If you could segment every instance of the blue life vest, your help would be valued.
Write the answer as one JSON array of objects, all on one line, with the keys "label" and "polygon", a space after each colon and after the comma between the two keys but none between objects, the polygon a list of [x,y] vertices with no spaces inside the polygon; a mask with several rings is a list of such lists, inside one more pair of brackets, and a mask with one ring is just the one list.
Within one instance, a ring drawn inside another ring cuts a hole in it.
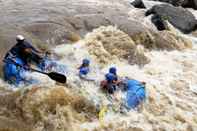
[{"label": "blue life vest", "polygon": [[79,70],[79,75],[87,75],[88,74],[90,70],[89,71],[89,67],[81,67]]},{"label": "blue life vest", "polygon": [[[24,80],[23,78],[23,74],[25,70],[22,68],[18,66],[15,65],[15,63],[14,65],[10,59],[6,59],[7,63],[5,63],[3,69],[4,77],[5,81],[8,81],[8,83],[16,85],[16,86],[20,84],[20,82]],[[24,62],[20,59],[19,58],[15,58],[14,60],[16,63],[21,65],[24,66]]]},{"label": "blue life vest", "polygon": [[107,73],[105,76],[106,79],[108,83],[112,83],[112,82],[117,80],[117,77],[112,73]]},{"label": "blue life vest", "polygon": [[140,81],[134,80],[128,80],[127,83],[127,88],[126,101],[126,105],[129,109],[134,108],[136,108],[144,99],[145,101],[146,95],[146,93],[144,85],[139,82]]}]

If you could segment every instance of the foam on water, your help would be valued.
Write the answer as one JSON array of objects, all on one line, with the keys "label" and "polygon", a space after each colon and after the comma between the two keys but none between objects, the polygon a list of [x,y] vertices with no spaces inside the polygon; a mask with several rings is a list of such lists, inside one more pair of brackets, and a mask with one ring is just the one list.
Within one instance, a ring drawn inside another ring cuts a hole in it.
[{"label": "foam on water", "polygon": [[[99,119],[95,119],[92,121],[84,121],[79,124],[79,129],[82,130],[115,130],[127,130],[125,129],[150,131],[155,130],[177,130],[186,131],[190,129],[197,130],[197,107],[196,103],[197,99],[196,94],[197,88],[197,60],[196,62],[197,54],[197,49],[196,38],[189,36],[184,36],[190,38],[193,42],[193,48],[182,51],[155,51],[145,52],[146,56],[151,59],[149,63],[142,67],[135,65],[130,65],[126,60],[118,59],[101,67],[100,65],[89,53],[85,41],[82,40],[75,44],[71,45],[63,45],[57,46],[54,50],[61,58],[60,63],[66,65],[68,73],[68,82],[75,90],[79,90],[80,94],[85,97],[97,106],[102,109],[104,106],[109,105],[107,111],[103,117],[104,124],[101,126]],[[119,109],[121,102],[124,98],[124,93],[117,93],[117,99],[112,102],[108,99],[104,93],[99,90],[100,81],[104,79],[104,75],[110,66],[117,66],[119,76],[123,77],[127,76],[131,78],[146,82],[147,84],[146,91],[147,89],[147,99],[139,110],[132,110],[123,114],[119,113]],[[77,68],[79,67],[83,58],[87,58],[91,59],[91,71],[90,75],[96,79],[96,82],[83,81],[77,76],[78,72]],[[35,78],[39,78],[42,82],[41,84],[45,83],[45,87],[54,87],[55,83],[45,76],[36,73],[32,74]],[[8,87],[9,86],[2,81],[0,81],[3,88]],[[44,97],[41,94],[45,91],[41,91],[40,97]],[[57,124],[60,123],[57,117]],[[63,121],[62,124],[66,124]],[[48,120],[48,116],[46,116]]]},{"label": "foam on water", "polygon": [[[197,124],[194,120],[196,119],[197,107],[194,103],[195,103],[196,99],[195,94],[197,82],[195,78],[197,75],[197,64],[196,60],[197,56],[196,48],[197,46],[195,43],[196,38],[189,36],[188,37],[193,41],[194,45],[193,49],[190,49],[182,51],[152,51],[147,53],[148,57],[151,58],[151,62],[143,67],[139,67],[136,65],[130,65],[124,61],[117,61],[110,65],[106,65],[100,71],[97,66],[93,66],[97,63],[92,59],[92,70],[97,70],[97,74],[93,72],[93,75],[97,75],[98,80],[103,80],[103,74],[107,71],[109,67],[115,65],[118,69],[118,74],[121,76],[126,76],[147,82],[148,100],[145,102],[144,107],[141,112],[131,111],[126,115],[122,115],[109,110],[106,114],[104,118],[106,128],[121,129],[138,128],[143,130],[164,129],[187,130],[191,127],[196,130]],[[98,86],[92,83],[80,81],[80,84],[82,84],[82,89],[87,92],[89,98],[94,99],[96,103],[102,102],[107,101],[102,93],[98,91]],[[73,56],[76,63],[80,63],[81,59],[85,57],[89,56],[88,53],[83,46],[84,43],[82,41],[73,47],[80,47],[73,52],[78,54]],[[100,130],[99,121],[88,123],[81,124],[81,128],[92,130],[96,128]],[[70,50],[71,46],[64,45],[65,50]],[[76,64],[72,63],[74,64],[70,65],[73,69],[76,68]],[[65,63],[69,63],[72,62],[65,58]],[[112,127],[108,126],[111,125]]]}]

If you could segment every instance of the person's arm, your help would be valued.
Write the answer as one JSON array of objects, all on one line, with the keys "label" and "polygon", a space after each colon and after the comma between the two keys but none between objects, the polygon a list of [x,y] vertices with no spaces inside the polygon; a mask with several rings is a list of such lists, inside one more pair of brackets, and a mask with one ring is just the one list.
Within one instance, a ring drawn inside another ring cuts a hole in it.
[{"label": "person's arm", "polygon": [[41,53],[41,51],[40,51],[34,47],[32,45],[31,48],[34,52],[39,53]]},{"label": "person's arm", "polygon": [[39,50],[32,46],[29,42],[25,41],[25,43],[24,43],[26,47],[31,49],[35,52],[37,53],[41,53]]}]

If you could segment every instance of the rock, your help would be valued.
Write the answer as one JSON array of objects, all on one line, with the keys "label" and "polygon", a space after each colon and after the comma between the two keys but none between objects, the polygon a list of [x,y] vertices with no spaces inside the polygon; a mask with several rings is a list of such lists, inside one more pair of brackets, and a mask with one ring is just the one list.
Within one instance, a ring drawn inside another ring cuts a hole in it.
[{"label": "rock", "polygon": [[182,4],[187,2],[189,0],[154,0],[157,1],[169,3],[175,6],[181,6]]},{"label": "rock", "polygon": [[164,4],[162,3],[164,2],[157,1],[147,0],[143,0],[144,3],[147,9],[149,9],[156,5]]},{"label": "rock", "polygon": [[[169,31],[164,32],[166,33],[157,32],[153,31],[146,27],[142,24],[136,21],[132,20],[124,20],[124,19],[120,17],[115,17],[117,18],[110,18],[110,20],[113,20],[113,24],[115,25],[121,30],[128,34],[135,43],[137,45],[142,45],[146,48],[151,49],[165,49],[170,50],[175,49],[179,49],[179,50],[187,48],[191,48],[191,42],[185,38],[179,37],[176,34]],[[170,28],[167,22],[166,21],[162,21],[164,25],[163,25],[165,29],[170,30]],[[166,36],[164,37],[164,39],[162,35]],[[174,42],[176,43],[173,43]]]},{"label": "rock", "polygon": [[195,8],[196,10],[197,8],[197,0],[194,0]]},{"label": "rock", "polygon": [[75,17],[81,20],[82,21],[83,21],[85,28],[87,31],[92,31],[92,30],[101,26],[106,26],[111,24],[111,20],[107,19],[104,14],[93,14],[91,15],[85,15]]},{"label": "rock", "polygon": [[65,24],[63,25],[58,23],[46,22],[47,23],[41,22],[43,23],[37,23],[30,25],[24,27],[24,30],[34,36],[35,36],[36,39],[40,40],[44,43],[50,45],[56,45],[65,43],[74,42],[78,41],[80,39],[80,35],[77,34],[74,29],[70,24]]},{"label": "rock", "polygon": [[112,23],[118,27],[118,28],[126,33],[132,38],[132,36],[133,36],[140,33],[148,31],[148,28],[144,26],[144,25],[139,22],[132,20],[126,20],[121,17],[118,17],[114,18],[109,18],[112,19],[113,22]]},{"label": "rock", "polygon": [[[62,2],[61,0],[53,1],[48,0],[46,1],[41,1],[37,0],[33,1],[28,1],[22,0],[17,2],[9,1],[2,1],[0,5],[1,12],[0,13],[1,18],[0,25],[0,38],[1,42],[0,47],[2,49],[0,55],[0,60],[1,62],[4,55],[15,43],[15,37],[17,34],[21,34],[25,36],[27,40],[40,47],[45,48],[50,45],[52,47],[57,44],[68,43],[77,41],[89,31],[102,25],[110,25],[112,20],[109,20],[110,16],[123,16],[123,19],[128,19],[127,14],[128,10],[131,8],[128,2],[118,2],[118,6],[111,4],[111,1],[101,2],[91,1],[94,6],[90,6],[89,1],[80,0],[78,1],[71,0]],[[25,3],[25,7],[20,6]],[[6,12],[2,13],[4,9]]]},{"label": "rock", "polygon": [[[135,18],[140,16],[128,16],[128,12],[130,11],[131,7],[123,2],[122,1],[118,2],[118,6],[115,4],[110,4],[110,1],[102,2],[97,5],[95,1],[95,6],[90,6],[89,2],[83,1],[79,1],[77,2],[73,0],[63,2],[59,0],[55,2],[51,2],[41,1],[35,0],[35,2],[22,0],[17,3],[8,1],[9,2],[2,1],[2,4],[0,4],[1,9],[7,9],[5,13],[0,12],[2,18],[0,22],[0,38],[1,42],[0,46],[1,50],[0,57],[1,61],[6,51],[10,49],[15,43],[15,36],[19,33],[24,35],[27,39],[35,45],[41,48],[45,49],[49,45],[53,46],[57,44],[67,43],[74,42],[78,40],[82,37],[88,32],[102,25],[106,26],[108,25],[112,25],[116,26],[123,31],[129,35],[133,41],[137,44],[145,45],[149,47],[149,44],[155,42],[152,33],[148,28],[152,28],[149,25],[145,26],[136,20]],[[142,12],[138,12],[142,15],[142,20],[144,20],[143,13],[144,15],[144,10],[139,10]],[[25,3],[27,7],[23,8],[20,5],[21,3]],[[80,5],[77,3],[81,3]],[[105,11],[102,10],[105,9]]]},{"label": "rock", "polygon": [[[149,17],[147,17],[144,15],[146,11],[145,9],[140,9],[140,10],[135,8],[133,9],[131,9],[128,14],[129,18],[129,20],[130,22],[128,23],[133,24],[131,23],[137,24],[137,25],[138,29],[139,27],[142,26],[140,27],[145,29],[143,30],[147,30],[149,29],[153,31],[157,32],[157,28],[155,26],[151,21],[151,16]],[[133,28],[135,28],[134,26]],[[132,30],[131,28],[130,30]],[[139,26],[138,25],[141,25]]]},{"label": "rock", "polygon": [[189,33],[195,30],[196,30],[197,26],[197,21],[192,13],[187,10],[184,9],[180,7],[174,7],[170,5],[164,4],[160,5],[157,5],[152,8],[146,12],[146,16],[152,14],[156,14],[160,16],[162,18],[169,21],[171,24],[180,30],[185,33]]},{"label": "rock", "polygon": [[182,7],[190,8],[197,9],[197,0],[186,0],[182,3],[181,4]]},{"label": "rock", "polygon": [[[188,39],[177,35],[176,32],[166,30],[161,32],[154,32],[145,28],[145,30],[141,32],[142,31],[138,30],[140,32],[137,32],[133,31],[132,33],[130,32],[132,40],[134,41],[136,45],[142,45],[146,48],[149,49],[153,49],[176,50],[182,50],[188,48],[192,48],[192,42]],[[169,27],[168,24],[167,27]],[[138,28],[139,29],[143,27]],[[132,29],[129,30],[132,31]]]},{"label": "rock", "polygon": [[180,6],[184,7],[189,8],[197,9],[197,0],[154,0],[157,1],[165,2],[171,4],[175,6]]},{"label": "rock", "polygon": [[146,8],[142,0],[136,0],[132,2],[131,1],[131,5],[132,5],[136,8],[140,8],[145,9]]},{"label": "rock", "polygon": [[118,17],[118,20],[114,20],[115,26],[116,24],[118,28],[128,34],[135,43],[137,45],[144,45],[146,47],[145,45],[149,45],[149,43],[154,43],[154,37],[152,35],[152,31],[148,28],[146,27],[142,24],[136,21],[132,20],[125,20]]},{"label": "rock", "polygon": [[165,20],[161,19],[163,18],[158,15],[156,14],[152,16],[151,19],[152,23],[154,23],[154,24],[157,28],[159,31],[166,30],[168,29],[168,26]]}]

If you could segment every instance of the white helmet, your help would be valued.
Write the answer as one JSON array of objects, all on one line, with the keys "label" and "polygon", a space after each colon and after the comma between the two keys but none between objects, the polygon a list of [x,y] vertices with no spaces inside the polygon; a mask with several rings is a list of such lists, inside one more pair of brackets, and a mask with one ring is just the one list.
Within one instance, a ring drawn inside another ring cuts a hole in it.
[{"label": "white helmet", "polygon": [[17,35],[16,38],[17,41],[23,41],[25,38],[21,35]]}]

